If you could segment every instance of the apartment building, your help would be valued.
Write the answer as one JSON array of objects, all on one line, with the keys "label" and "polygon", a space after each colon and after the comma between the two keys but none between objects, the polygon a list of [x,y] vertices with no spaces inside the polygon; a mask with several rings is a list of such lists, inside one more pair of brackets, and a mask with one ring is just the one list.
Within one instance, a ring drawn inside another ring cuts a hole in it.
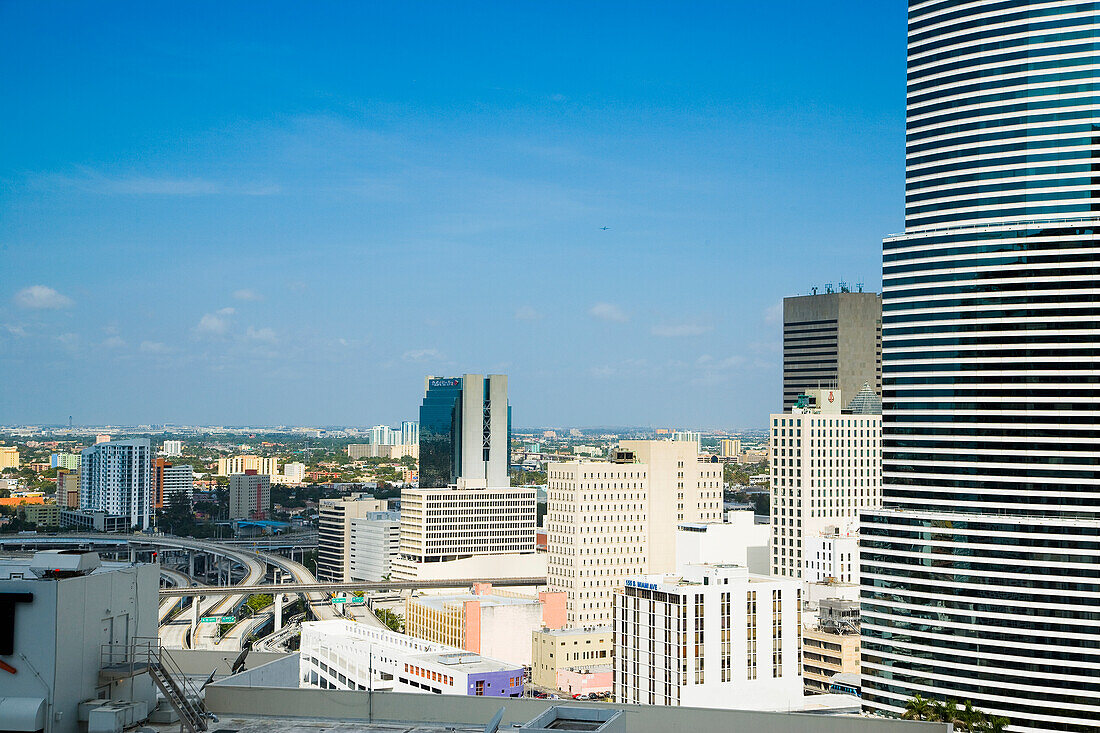
[{"label": "apartment building", "polygon": [[273,477],[279,474],[278,459],[273,457],[265,457],[254,455],[239,455],[218,459],[217,476],[231,476],[235,474],[246,474],[250,471],[254,471],[258,474]]},{"label": "apartment building", "polygon": [[147,530],[151,524],[152,509],[151,458],[150,442],[147,438],[123,441],[110,441],[97,444],[82,451],[80,478],[81,484],[80,509],[90,512],[101,512],[119,522],[126,521],[128,526]]},{"label": "apartment building", "polygon": [[17,470],[20,466],[20,459],[17,447],[13,446],[0,446],[0,471],[11,468]]},{"label": "apartment building", "polygon": [[804,541],[804,580],[808,583],[835,582],[847,584],[858,584],[860,580],[859,542],[858,525],[853,523],[846,528],[830,526],[817,535],[805,536]]},{"label": "apartment building", "polygon": [[801,578],[806,575],[806,538],[820,536],[827,527],[859,522],[860,511],[881,507],[882,464],[881,459],[882,415],[841,413],[841,392],[833,389],[819,389],[803,395],[789,413],[771,415],[770,475],[771,493],[772,556],[771,573],[779,576]]},{"label": "apartment building", "polygon": [[750,575],[744,567],[728,565],[692,565],[675,575],[649,575],[628,579],[614,599],[614,699],[616,703],[768,710],[785,710],[801,707],[803,695],[801,667],[801,593],[799,581]]},{"label": "apartment building", "polygon": [[261,474],[254,470],[250,470],[244,473],[230,475],[229,496],[229,519],[267,519],[271,510],[270,476],[266,474]]},{"label": "apartment building", "polygon": [[524,487],[487,488],[483,482],[460,480],[456,487],[405,489],[401,495],[401,528],[400,555],[393,563],[393,579],[424,579],[450,577],[518,577],[516,573],[545,574],[545,567],[535,553],[536,509],[536,489]]},{"label": "apartment building", "polygon": [[680,522],[721,522],[722,512],[722,466],[698,461],[698,444],[687,441],[622,441],[609,461],[586,461],[548,464],[548,510],[546,518],[548,555],[548,587],[566,592],[568,625],[599,625],[611,622],[612,596],[627,577],[655,572],[670,572],[676,569],[676,532]]},{"label": "apartment building", "polygon": [[345,582],[351,579],[352,553],[352,519],[363,518],[374,512],[387,512],[389,501],[376,499],[366,494],[353,494],[345,498],[321,499],[319,505],[318,543],[316,573],[318,580],[329,582]]}]

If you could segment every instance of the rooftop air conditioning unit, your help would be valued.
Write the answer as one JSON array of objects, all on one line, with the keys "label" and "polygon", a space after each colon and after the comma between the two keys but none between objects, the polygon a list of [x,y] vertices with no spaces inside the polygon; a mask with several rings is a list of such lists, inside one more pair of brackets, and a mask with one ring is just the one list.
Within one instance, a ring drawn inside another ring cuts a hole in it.
[{"label": "rooftop air conditioning unit", "polygon": [[61,579],[88,575],[101,565],[98,553],[75,550],[46,550],[36,552],[30,564],[30,572],[40,579]]}]

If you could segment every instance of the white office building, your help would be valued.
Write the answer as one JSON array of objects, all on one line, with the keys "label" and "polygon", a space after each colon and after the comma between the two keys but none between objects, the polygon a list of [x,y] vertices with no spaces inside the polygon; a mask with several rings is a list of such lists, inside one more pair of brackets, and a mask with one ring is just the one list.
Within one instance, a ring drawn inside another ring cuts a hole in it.
[{"label": "white office building", "polygon": [[676,569],[677,526],[683,522],[718,522],[722,516],[722,466],[698,461],[698,444],[686,441],[627,441],[612,450],[612,460],[548,464],[548,509],[546,517],[548,552],[548,588],[566,592],[567,622],[570,626],[607,624],[611,621],[613,595],[627,577],[656,572],[670,572]]},{"label": "white office building", "polygon": [[375,445],[392,445],[397,442],[396,437],[397,435],[391,427],[386,425],[376,425],[369,430],[369,443]]},{"label": "white office building", "polygon": [[305,479],[305,464],[300,462],[294,462],[283,465],[283,473],[273,476],[271,480],[273,484],[282,485],[294,485],[303,483]]},{"label": "white office building", "polygon": [[360,517],[350,517],[350,563],[349,574],[350,580],[376,582],[388,578],[392,571],[392,563],[398,557],[400,545],[400,513],[395,511],[374,511]]},{"label": "white office building", "polygon": [[779,576],[803,578],[806,559],[805,538],[818,536],[828,527],[858,522],[861,511],[881,507],[881,415],[843,414],[841,395],[836,389],[815,389],[804,395],[788,413],[771,415],[770,469],[772,545],[771,574]]},{"label": "white office building", "polygon": [[417,445],[419,442],[419,423],[415,421],[403,421],[401,428],[401,444],[406,445]]},{"label": "white office building", "polygon": [[[401,494],[401,528],[400,555],[393,563],[393,579],[423,579],[479,576],[455,574],[457,568],[499,568],[500,575],[486,577],[514,577],[517,571],[538,574],[538,569],[545,566],[535,551],[536,509],[536,489],[527,487],[488,488],[482,483],[460,480],[458,486],[442,488],[404,489]],[[480,557],[484,562],[467,562]]]},{"label": "white office building", "polygon": [[151,449],[149,439],[102,442],[83,450],[81,454],[81,470],[80,509],[87,512],[102,512],[109,517],[128,518],[129,526],[147,530],[151,524],[152,510]]},{"label": "white office building", "polygon": [[479,655],[462,649],[424,640],[389,630],[345,620],[302,623],[299,663],[299,687],[344,690],[381,690],[401,692],[503,697],[522,697],[523,667]]},{"label": "white office building", "polygon": [[723,565],[694,565],[675,575],[649,575],[625,580],[625,587],[614,595],[614,698],[617,703],[761,710],[785,710],[802,707],[800,581],[751,575],[743,567]]},{"label": "white office building", "polygon": [[163,442],[162,451],[163,455],[170,458],[182,455],[182,441],[176,440],[168,440]]},{"label": "white office building", "polygon": [[676,568],[678,573],[685,565],[712,564],[731,564],[745,567],[752,573],[767,575],[770,570],[769,546],[771,535],[770,524],[757,524],[752,510],[732,510],[725,513],[725,522],[686,522],[678,525],[676,536]]},{"label": "white office building", "polygon": [[320,499],[319,506],[318,541],[316,575],[319,580],[329,582],[345,582],[351,579],[352,555],[352,519],[359,517],[366,517],[371,513],[388,511],[388,501],[376,499],[366,494],[353,494],[347,497],[335,499]]},{"label": "white office building", "polygon": [[860,579],[859,543],[858,524],[845,527],[827,527],[819,534],[806,536],[804,540],[804,558],[803,579],[808,583],[827,583],[858,584]]}]

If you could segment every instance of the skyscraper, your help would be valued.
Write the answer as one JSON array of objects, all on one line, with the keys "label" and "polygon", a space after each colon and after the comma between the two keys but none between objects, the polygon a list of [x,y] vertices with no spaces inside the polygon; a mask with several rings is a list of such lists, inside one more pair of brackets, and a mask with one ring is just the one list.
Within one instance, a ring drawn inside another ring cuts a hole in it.
[{"label": "skyscraper", "polygon": [[80,479],[80,509],[91,511],[100,511],[111,517],[127,517],[130,525],[143,529],[149,529],[152,509],[151,458],[150,442],[147,438],[123,441],[111,441],[99,443],[82,451]]},{"label": "skyscraper", "polygon": [[881,392],[881,297],[875,293],[851,292],[832,292],[784,298],[783,357],[783,411],[789,411],[800,394],[815,388],[833,388],[850,397],[855,395],[865,383],[872,385],[877,392]]},{"label": "skyscraper", "polygon": [[421,488],[437,488],[455,484],[460,477],[473,482],[483,482],[490,488],[509,486],[508,470],[510,423],[510,409],[507,398],[507,376],[468,374],[460,378],[426,377],[425,396],[420,411],[419,450],[419,474]]},{"label": "skyscraper", "polygon": [[1100,408],[1096,400],[1100,258],[1100,125],[1096,88],[1100,22],[1097,3],[1005,1],[947,2],[909,1],[905,233],[884,239],[883,346],[884,510],[864,513],[862,525],[863,700],[868,709],[898,712],[914,693],[966,701],[1010,719],[1017,730],[1095,731],[1100,723],[1100,644],[1098,554],[1100,543]]}]

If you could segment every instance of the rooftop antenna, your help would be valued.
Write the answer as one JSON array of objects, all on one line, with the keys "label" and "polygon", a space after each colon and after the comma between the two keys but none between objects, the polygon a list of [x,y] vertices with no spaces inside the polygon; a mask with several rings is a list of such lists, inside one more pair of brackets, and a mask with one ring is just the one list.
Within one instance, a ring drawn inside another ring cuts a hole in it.
[{"label": "rooftop antenna", "polygon": [[811,294],[813,295],[817,295],[818,293],[818,288],[817,286],[813,286],[812,288],[811,286]]},{"label": "rooftop antenna", "polygon": [[856,284],[857,292],[862,293],[864,289],[864,284],[861,282]]}]

